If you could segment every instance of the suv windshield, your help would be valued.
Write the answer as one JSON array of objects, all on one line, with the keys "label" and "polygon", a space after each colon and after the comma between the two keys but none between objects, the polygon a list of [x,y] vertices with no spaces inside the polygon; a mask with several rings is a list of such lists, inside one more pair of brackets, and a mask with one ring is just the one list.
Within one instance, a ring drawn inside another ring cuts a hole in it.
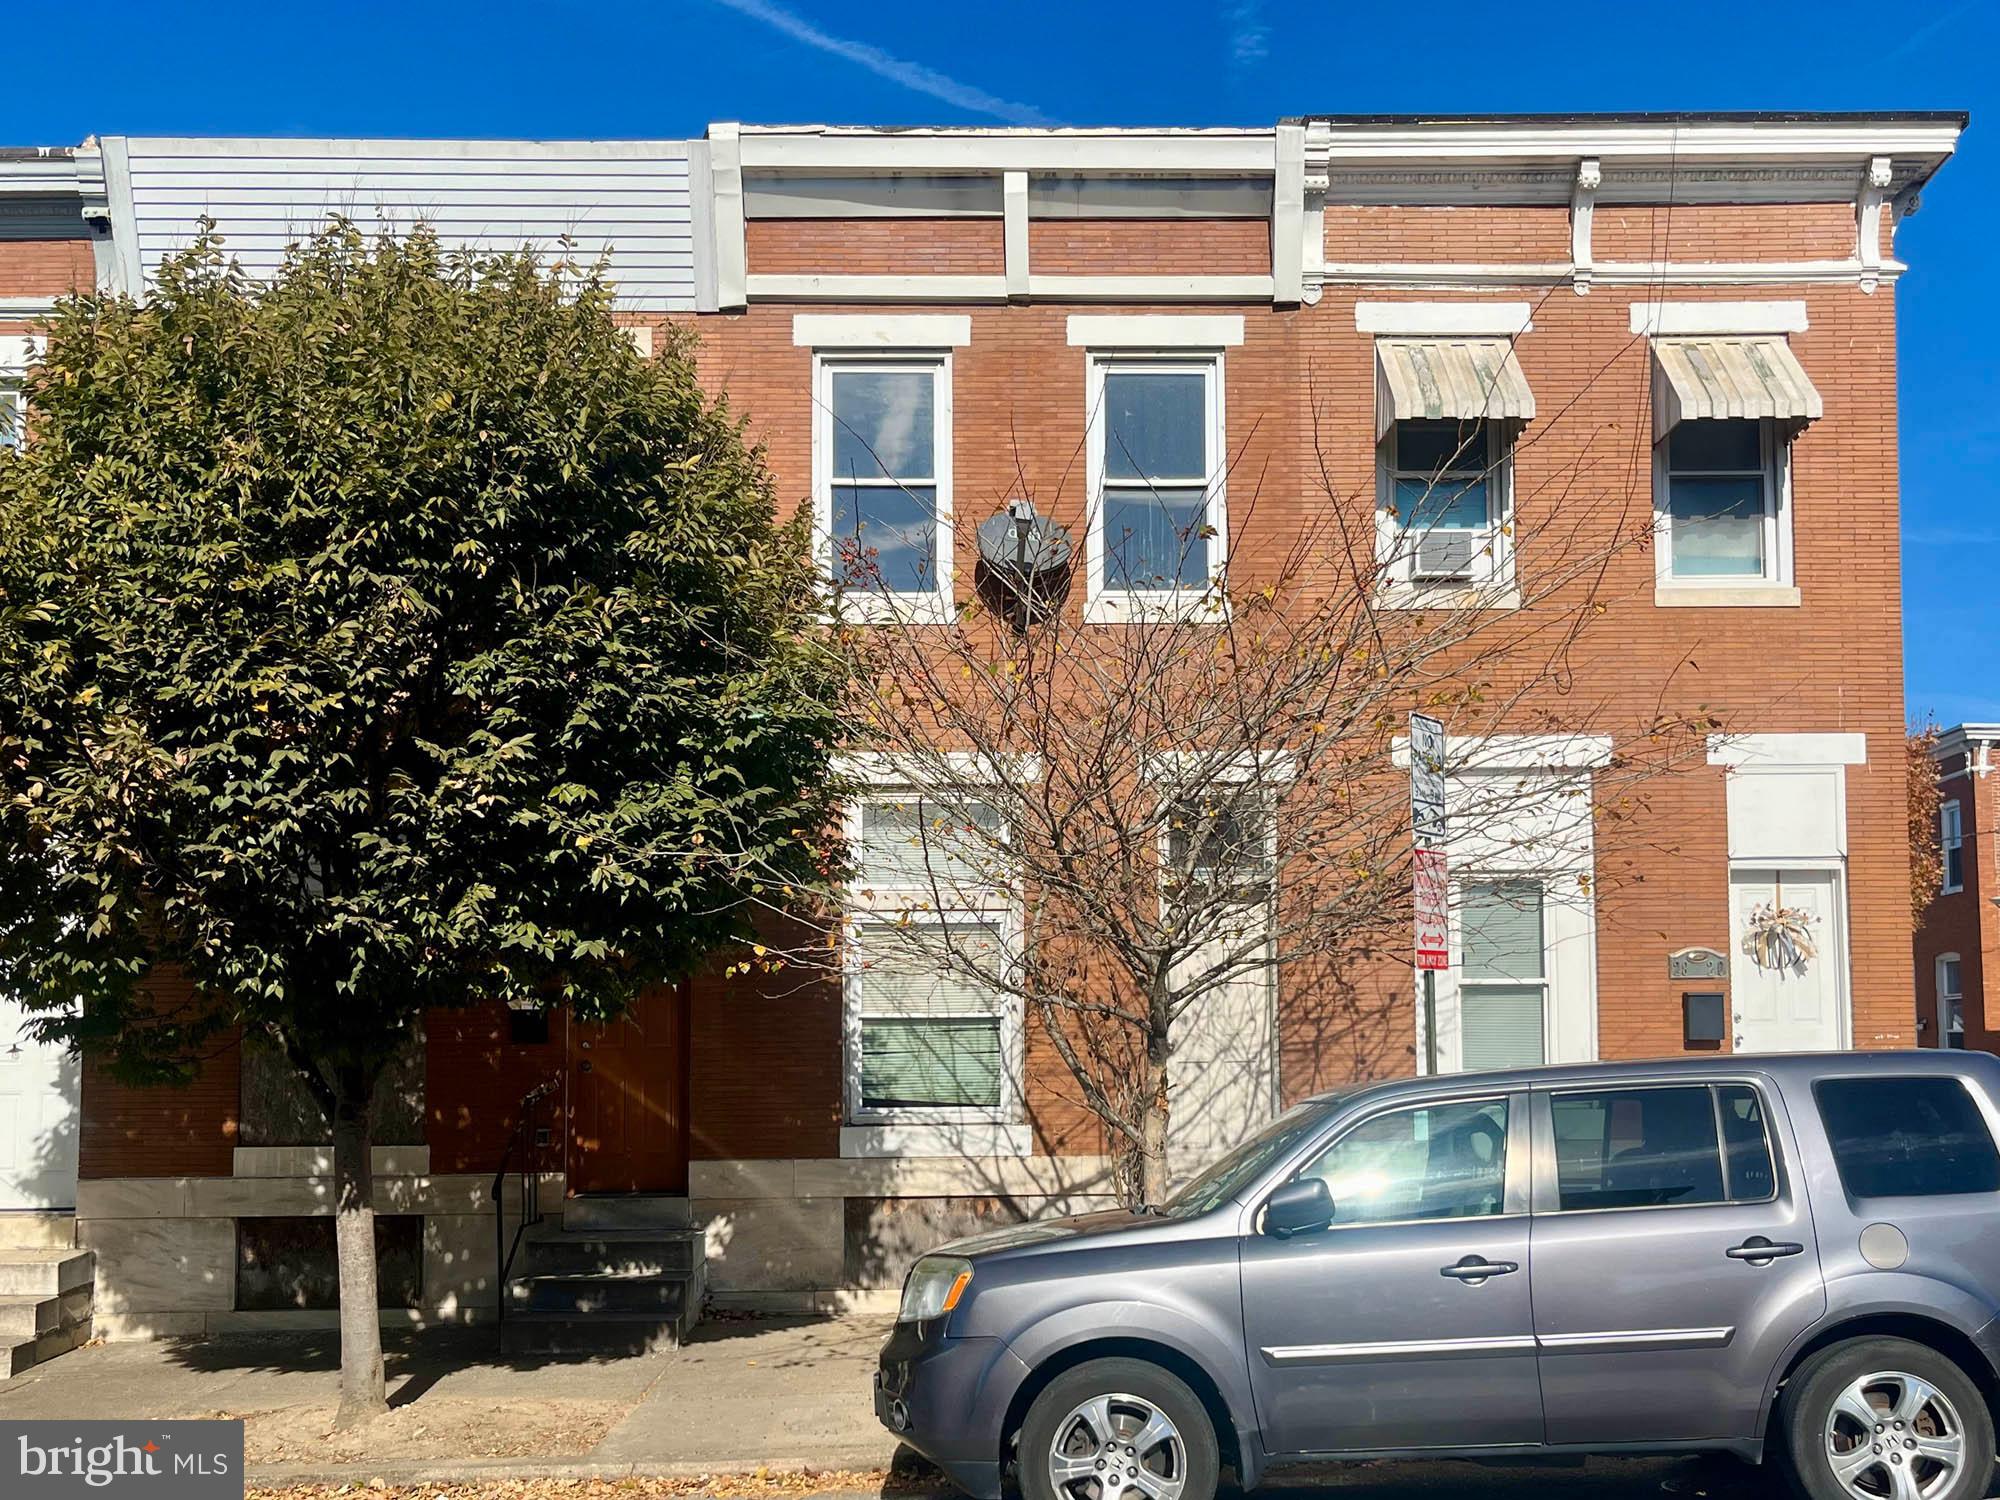
[{"label": "suv windshield", "polygon": [[1343,1096],[1329,1095],[1302,1102],[1292,1108],[1188,1182],[1162,1206],[1161,1212],[1172,1218],[1191,1218],[1212,1210],[1233,1197],[1247,1183],[1258,1176],[1327,1117]]}]

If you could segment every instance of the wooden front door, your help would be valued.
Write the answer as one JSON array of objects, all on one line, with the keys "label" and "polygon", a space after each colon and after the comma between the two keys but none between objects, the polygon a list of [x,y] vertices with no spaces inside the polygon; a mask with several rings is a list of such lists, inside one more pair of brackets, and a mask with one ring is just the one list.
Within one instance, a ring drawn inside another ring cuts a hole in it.
[{"label": "wooden front door", "polygon": [[623,1019],[603,1026],[571,1021],[567,1054],[571,1111],[568,1178],[570,1192],[686,1192],[688,1181],[688,1012],[684,987],[658,987],[646,991]]}]

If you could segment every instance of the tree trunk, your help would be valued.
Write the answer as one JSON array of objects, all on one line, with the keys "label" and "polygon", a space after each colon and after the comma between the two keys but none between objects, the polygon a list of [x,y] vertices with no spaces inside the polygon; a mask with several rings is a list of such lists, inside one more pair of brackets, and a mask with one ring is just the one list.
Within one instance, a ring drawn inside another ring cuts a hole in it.
[{"label": "tree trunk", "polygon": [[1164,1202],[1168,1194],[1168,1071],[1164,1056],[1157,1059],[1149,1056],[1147,1067],[1147,1100],[1140,1123],[1139,1177],[1141,1203],[1156,1205]]},{"label": "tree trunk", "polygon": [[334,1425],[338,1430],[355,1426],[387,1411],[379,1317],[371,1158],[372,1130],[370,1094],[364,1092],[359,1099],[341,1098],[336,1109],[332,1129],[336,1192],[335,1217],[340,1316],[341,1398]]}]

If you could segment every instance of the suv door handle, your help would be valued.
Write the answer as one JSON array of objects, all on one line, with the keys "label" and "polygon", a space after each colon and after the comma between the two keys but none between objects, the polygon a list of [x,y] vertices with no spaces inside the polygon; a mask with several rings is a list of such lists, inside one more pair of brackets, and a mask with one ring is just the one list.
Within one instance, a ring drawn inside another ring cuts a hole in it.
[{"label": "suv door handle", "polygon": [[1752,1236],[1743,1243],[1729,1248],[1724,1252],[1729,1258],[1747,1262],[1754,1266],[1768,1265],[1777,1258],[1802,1254],[1805,1248],[1802,1244],[1790,1242],[1774,1242],[1763,1236]]},{"label": "suv door handle", "polygon": [[1440,1275],[1470,1284],[1480,1284],[1490,1277],[1515,1273],[1520,1269],[1518,1263],[1510,1261],[1487,1261],[1477,1255],[1467,1255],[1456,1263],[1440,1268]]}]

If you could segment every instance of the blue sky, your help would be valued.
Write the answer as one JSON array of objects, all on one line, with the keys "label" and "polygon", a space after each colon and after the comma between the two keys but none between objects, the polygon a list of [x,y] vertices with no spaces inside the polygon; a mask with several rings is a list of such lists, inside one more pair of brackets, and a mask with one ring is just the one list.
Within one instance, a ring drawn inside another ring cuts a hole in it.
[{"label": "blue sky", "polygon": [[1268,124],[1280,115],[1317,112],[1967,108],[1974,127],[1898,238],[1913,271],[1899,286],[1908,705],[1912,718],[2000,720],[2000,366],[1989,354],[2000,326],[2000,283],[1989,262],[2000,228],[2000,118],[1992,75],[2000,47],[2000,5],[1990,0],[1917,0],[1891,7],[1854,0],[1688,0],[1677,7],[1459,4],[1349,6],[1256,0],[1010,0],[979,6],[884,0],[671,0],[667,3],[250,6],[100,0],[83,11],[29,5],[8,16],[9,77],[0,94],[0,143],[72,143],[92,132],[678,137],[717,119],[886,123]]}]

